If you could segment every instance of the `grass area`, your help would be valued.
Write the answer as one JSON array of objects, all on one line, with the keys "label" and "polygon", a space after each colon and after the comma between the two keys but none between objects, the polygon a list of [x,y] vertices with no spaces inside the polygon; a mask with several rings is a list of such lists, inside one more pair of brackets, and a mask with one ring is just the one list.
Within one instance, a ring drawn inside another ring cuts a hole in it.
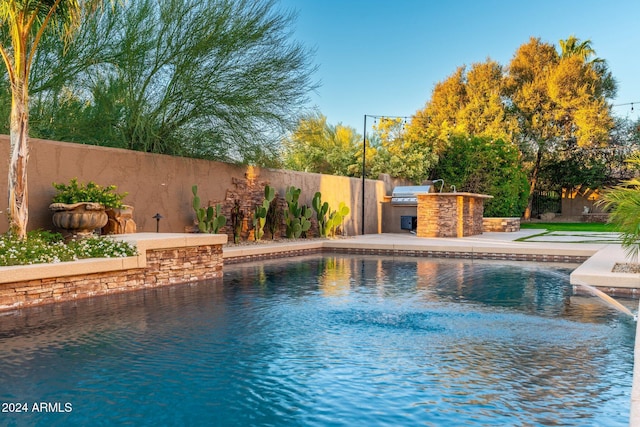
[{"label": "grass area", "polygon": [[545,222],[521,222],[520,229],[545,229],[549,231],[571,231],[594,232],[617,232],[616,226],[614,224],[602,223],[571,223],[555,222],[551,223]]},{"label": "grass area", "polygon": [[43,231],[33,231],[28,233],[27,239],[19,240],[8,234],[0,236],[0,266],[27,265],[45,263],[55,263],[90,258],[108,258],[133,256],[137,254],[137,249],[128,243],[115,240],[107,236],[101,237],[94,237],[81,240],[65,242],[60,234]]}]

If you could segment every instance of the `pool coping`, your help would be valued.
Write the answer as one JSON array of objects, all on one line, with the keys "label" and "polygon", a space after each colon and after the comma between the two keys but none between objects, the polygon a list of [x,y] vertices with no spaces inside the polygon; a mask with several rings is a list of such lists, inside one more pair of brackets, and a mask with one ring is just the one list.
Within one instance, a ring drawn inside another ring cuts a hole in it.
[{"label": "pool coping", "polygon": [[223,247],[223,257],[226,263],[246,262],[259,259],[295,256],[299,254],[326,251],[396,255],[404,254],[416,256],[451,257],[465,258],[560,262],[576,263],[581,264],[570,274],[570,284],[577,286],[584,284],[598,287],[609,293],[635,296],[640,295],[640,274],[611,272],[615,264],[628,262],[626,255],[620,244],[608,243],[595,243],[516,241],[514,240],[536,234],[540,230],[523,230],[509,233],[489,232],[476,236],[457,238],[422,238],[409,233],[364,235],[345,238],[284,241],[271,242],[265,241],[258,243]]},{"label": "pool coping", "polygon": [[355,253],[404,254],[419,256],[449,256],[471,258],[506,259],[577,263],[581,264],[571,273],[570,282],[575,285],[585,284],[615,291],[615,289],[629,289],[632,293],[637,289],[640,293],[640,274],[628,273],[612,273],[613,266],[617,263],[628,262],[626,255],[620,244],[606,243],[593,243],[514,241],[519,238],[538,233],[538,230],[522,230],[518,232],[507,233],[493,232],[476,236],[457,238],[424,238],[409,234],[381,234],[357,236],[345,238],[284,241],[273,242],[265,241],[256,244],[232,246],[228,245],[223,247],[223,258],[227,263],[244,262],[262,258],[273,258],[281,256],[293,256],[297,253],[307,253],[325,251],[351,252]]}]

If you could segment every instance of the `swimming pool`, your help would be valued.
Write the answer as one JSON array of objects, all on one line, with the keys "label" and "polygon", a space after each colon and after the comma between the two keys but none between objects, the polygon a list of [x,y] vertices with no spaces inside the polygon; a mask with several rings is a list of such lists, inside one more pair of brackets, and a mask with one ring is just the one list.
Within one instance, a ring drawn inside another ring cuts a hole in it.
[{"label": "swimming pool", "polygon": [[0,316],[0,396],[2,425],[271,425],[276,426],[479,425],[628,425],[635,323],[592,298],[572,295],[567,266],[481,261],[338,255],[323,255],[227,266],[223,280],[169,287],[36,308]]}]

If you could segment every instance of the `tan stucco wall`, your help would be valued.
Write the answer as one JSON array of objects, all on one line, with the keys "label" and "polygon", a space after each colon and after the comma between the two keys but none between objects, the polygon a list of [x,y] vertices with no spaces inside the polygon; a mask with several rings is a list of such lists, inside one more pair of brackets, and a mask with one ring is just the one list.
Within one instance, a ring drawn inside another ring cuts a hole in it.
[{"label": "tan stucco wall", "polygon": [[[194,214],[191,207],[192,199],[191,186],[196,183],[202,200],[223,201],[227,190],[233,187],[233,179],[244,179],[249,167],[202,160],[176,157],[86,145],[31,139],[28,169],[29,211],[29,229],[52,229],[51,216],[48,206],[55,191],[51,184],[55,182],[67,182],[76,176],[81,182],[94,181],[101,185],[116,185],[119,192],[128,192],[125,203],[135,206],[134,217],[138,232],[156,232],[156,221],[151,217],[159,212],[163,217],[160,224],[160,232],[183,232],[185,227],[193,224]],[[351,213],[344,223],[346,235],[360,234],[362,211],[362,181],[358,179],[280,170],[252,168],[260,179],[270,184],[283,196],[286,188],[292,185],[302,189],[300,201],[309,205],[316,191],[320,191],[324,199],[335,209],[342,200],[350,207]],[[382,181],[367,180],[365,192],[365,233],[381,233],[381,209],[379,201],[383,200],[385,190]],[[9,136],[0,135],[0,157],[5,160],[0,164],[0,232],[7,232],[7,182],[9,151]]]},{"label": "tan stucco wall", "polygon": [[581,192],[576,190],[562,189],[561,210],[563,216],[579,216],[583,214],[586,206],[589,213],[600,213],[604,212],[603,208],[596,203],[600,198],[600,194],[598,190],[592,190],[588,189]]}]

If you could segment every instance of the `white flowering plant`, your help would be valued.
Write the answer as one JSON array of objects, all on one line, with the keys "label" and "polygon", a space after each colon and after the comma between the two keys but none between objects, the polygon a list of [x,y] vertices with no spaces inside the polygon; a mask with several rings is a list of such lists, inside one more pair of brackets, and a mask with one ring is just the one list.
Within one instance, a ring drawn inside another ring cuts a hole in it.
[{"label": "white flowering plant", "polygon": [[116,240],[109,236],[98,236],[80,240],[65,242],[61,234],[40,230],[29,232],[26,239],[20,240],[10,234],[0,235],[0,266],[6,266],[25,265],[45,263],[55,263],[90,258],[108,258],[133,256],[137,255],[136,247],[128,243]]}]

